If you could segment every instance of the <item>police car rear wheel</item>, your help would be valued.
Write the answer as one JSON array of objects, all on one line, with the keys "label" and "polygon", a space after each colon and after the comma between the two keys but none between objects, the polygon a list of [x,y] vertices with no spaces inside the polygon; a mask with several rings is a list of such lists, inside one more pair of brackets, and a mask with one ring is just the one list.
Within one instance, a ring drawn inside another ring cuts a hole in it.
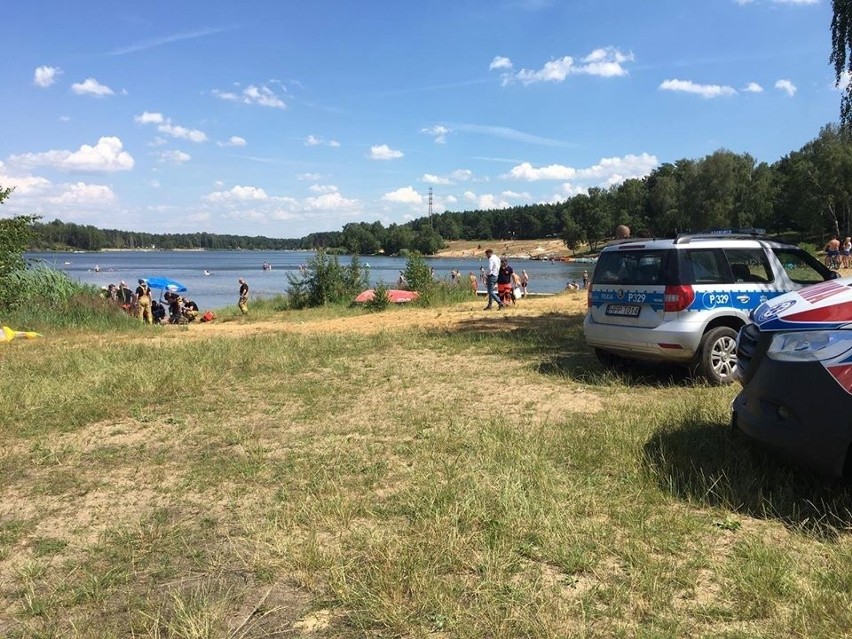
[{"label": "police car rear wheel", "polygon": [[727,327],[717,327],[707,332],[703,337],[697,371],[702,377],[715,384],[725,384],[733,382],[733,373],[736,366],[736,331]]}]

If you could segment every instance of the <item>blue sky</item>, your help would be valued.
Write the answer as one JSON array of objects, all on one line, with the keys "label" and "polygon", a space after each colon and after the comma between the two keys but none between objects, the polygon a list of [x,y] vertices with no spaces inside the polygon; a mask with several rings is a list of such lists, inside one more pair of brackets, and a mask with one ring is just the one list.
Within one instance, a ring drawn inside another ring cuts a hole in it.
[{"label": "blue sky", "polygon": [[830,0],[425,0],[418,3],[376,0],[115,2],[102,0],[20,2],[5,14],[0,50],[0,185],[17,187],[0,215],[34,213],[68,222],[149,232],[209,232],[292,237],[341,228],[352,221],[401,223],[427,214],[430,187],[434,213],[562,201],[593,186],[607,186],[647,174],[660,163],[704,156],[722,147],[772,163],[815,137],[823,125],[838,120],[839,98],[830,64]]}]

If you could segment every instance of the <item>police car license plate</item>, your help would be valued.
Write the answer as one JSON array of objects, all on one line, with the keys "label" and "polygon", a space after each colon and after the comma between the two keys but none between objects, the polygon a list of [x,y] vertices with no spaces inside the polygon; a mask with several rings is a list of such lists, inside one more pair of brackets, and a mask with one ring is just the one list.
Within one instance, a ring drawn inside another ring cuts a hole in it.
[{"label": "police car license plate", "polygon": [[609,304],[605,312],[606,315],[632,317],[638,317],[641,309],[641,305],[625,304]]}]

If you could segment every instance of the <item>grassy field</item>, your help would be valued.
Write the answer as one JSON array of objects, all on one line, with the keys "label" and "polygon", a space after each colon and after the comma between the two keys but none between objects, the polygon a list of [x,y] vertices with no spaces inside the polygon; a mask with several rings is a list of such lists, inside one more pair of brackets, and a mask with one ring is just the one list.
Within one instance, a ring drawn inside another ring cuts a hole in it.
[{"label": "grassy field", "polygon": [[0,348],[0,637],[439,637],[838,637],[852,635],[852,491],[784,465],[732,435],[727,426],[735,389],[694,385],[677,371],[654,369],[622,376],[603,372],[582,341],[582,297],[561,295],[486,314],[478,301],[444,308],[392,309],[377,315],[349,309],[273,313],[247,320],[227,317],[211,326],[134,328],[110,334],[57,333],[38,341],[15,341]]}]

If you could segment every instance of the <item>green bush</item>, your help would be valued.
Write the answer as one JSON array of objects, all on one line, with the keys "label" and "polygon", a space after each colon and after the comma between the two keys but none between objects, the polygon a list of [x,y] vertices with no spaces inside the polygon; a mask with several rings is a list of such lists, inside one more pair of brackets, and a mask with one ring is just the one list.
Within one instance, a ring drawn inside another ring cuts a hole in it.
[{"label": "green bush", "polygon": [[432,274],[431,269],[421,254],[416,252],[411,252],[406,263],[403,273],[409,289],[416,291],[422,295],[427,294],[435,284]]},{"label": "green bush", "polygon": [[374,290],[374,294],[373,298],[365,303],[365,308],[371,312],[380,312],[386,310],[390,304],[390,300],[388,294],[388,287],[385,283],[380,281],[376,286]]},{"label": "green bush", "polygon": [[321,306],[334,303],[349,302],[361,292],[368,288],[369,270],[363,266],[357,256],[352,256],[350,266],[341,266],[337,257],[324,251],[319,251],[308,262],[304,273],[299,275],[288,274],[289,287],[287,291],[291,308],[296,309]]}]

